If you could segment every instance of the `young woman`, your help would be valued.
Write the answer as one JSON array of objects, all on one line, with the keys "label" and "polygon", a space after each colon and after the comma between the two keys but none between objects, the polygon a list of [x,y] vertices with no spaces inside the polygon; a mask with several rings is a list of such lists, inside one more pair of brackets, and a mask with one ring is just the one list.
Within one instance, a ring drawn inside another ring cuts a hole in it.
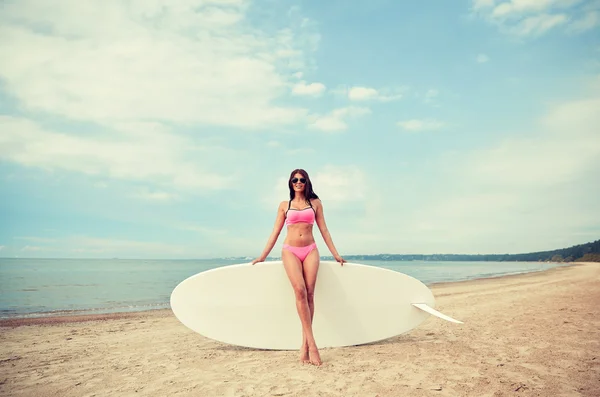
[{"label": "young woman", "polygon": [[284,241],[282,253],[282,260],[287,274],[295,293],[297,310],[302,324],[303,341],[300,350],[300,361],[317,365],[322,363],[312,329],[312,323],[314,312],[314,292],[319,264],[319,253],[313,235],[313,224],[316,223],[327,246],[334,257],[342,265],[346,261],[338,254],[326,225],[323,212],[323,206],[318,196],[314,193],[310,179],[306,171],[302,169],[295,169],[290,175],[288,183],[290,194],[290,200],[281,202],[277,211],[277,216],[273,231],[262,253],[252,264],[264,261],[274,246],[284,225],[287,225],[287,235]]}]

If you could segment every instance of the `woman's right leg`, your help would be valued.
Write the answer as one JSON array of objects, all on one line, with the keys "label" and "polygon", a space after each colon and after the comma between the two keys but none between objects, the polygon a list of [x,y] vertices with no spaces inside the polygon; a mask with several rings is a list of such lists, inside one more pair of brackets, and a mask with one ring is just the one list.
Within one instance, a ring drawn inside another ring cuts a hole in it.
[{"label": "woman's right leg", "polygon": [[[318,248],[317,250],[316,245],[313,250],[307,255],[303,262],[303,276],[307,291],[307,298],[310,314],[311,312],[311,330],[312,328],[312,321],[314,313],[314,295],[317,277],[320,261]],[[321,365],[322,361],[316,344],[312,344],[305,338],[304,344],[308,353],[310,363],[317,365]]]},{"label": "woman's right leg", "polygon": [[[304,279],[302,264],[299,259],[291,252],[286,249],[282,249],[282,260],[288,277],[290,281],[295,294],[297,311],[301,321],[303,338],[302,348],[304,348],[304,341],[307,341],[309,345],[315,345],[312,329],[312,322],[310,310],[307,297],[307,290]],[[307,357],[303,357],[307,352],[301,352],[301,360],[307,362]]]}]

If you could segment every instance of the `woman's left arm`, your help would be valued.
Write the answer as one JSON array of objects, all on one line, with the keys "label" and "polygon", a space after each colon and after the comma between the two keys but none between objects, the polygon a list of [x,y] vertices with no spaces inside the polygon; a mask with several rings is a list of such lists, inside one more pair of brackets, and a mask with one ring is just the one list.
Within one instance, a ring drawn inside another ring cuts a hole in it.
[{"label": "woman's left arm", "polygon": [[317,225],[326,244],[336,261],[343,265],[344,262],[346,262],[339,254],[336,249],[329,232],[324,218],[322,202],[318,199],[314,199],[313,203],[315,208],[316,216],[316,221]]}]

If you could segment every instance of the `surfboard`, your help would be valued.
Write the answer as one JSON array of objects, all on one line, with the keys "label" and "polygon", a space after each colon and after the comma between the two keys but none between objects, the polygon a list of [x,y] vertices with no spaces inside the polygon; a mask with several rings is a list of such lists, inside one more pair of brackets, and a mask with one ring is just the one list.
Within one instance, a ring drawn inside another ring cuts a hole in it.
[{"label": "surfboard", "polygon": [[[206,337],[229,344],[254,348],[278,350],[294,350],[299,348],[302,340],[301,322],[297,313],[294,293],[281,261],[269,261],[252,265],[248,263],[221,267],[198,273],[184,280],[175,287],[170,298],[171,308],[177,319],[188,328]],[[420,281],[408,275],[388,269],[363,264],[347,263],[343,266],[333,261],[321,261],[315,286],[313,332],[319,348],[358,345],[380,341],[407,332],[421,324],[431,314],[452,322],[462,323],[433,309],[435,301],[432,291]]]}]

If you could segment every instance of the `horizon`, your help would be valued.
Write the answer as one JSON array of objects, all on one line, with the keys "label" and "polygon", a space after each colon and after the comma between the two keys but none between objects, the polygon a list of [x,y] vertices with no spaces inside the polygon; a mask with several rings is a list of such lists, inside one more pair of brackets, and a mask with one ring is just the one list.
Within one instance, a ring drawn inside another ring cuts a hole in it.
[{"label": "horizon", "polygon": [[[577,0],[565,2],[522,2],[514,0],[467,0],[440,4],[400,3],[389,0],[361,3],[304,1],[292,6],[266,0],[189,0],[182,4],[56,1],[52,5],[26,0],[2,4],[0,19],[0,145],[0,255],[11,257],[102,259],[133,256],[137,259],[259,257],[271,233],[278,203],[288,199],[287,178],[294,168],[306,169],[322,202],[328,229],[341,256],[374,255],[379,252],[406,252],[392,255],[433,255],[418,252],[464,252],[456,255],[504,255],[479,252],[543,252],[596,240],[600,234],[600,171],[600,2]],[[315,225],[313,233],[322,258],[331,255]],[[279,257],[286,231],[285,226],[269,257]]]},{"label": "horizon", "polygon": [[[245,254],[240,256],[217,257],[205,258],[157,258],[123,257],[4,257],[0,256],[0,259],[69,259],[90,260],[94,259],[101,260],[147,260],[158,261],[163,260],[167,261],[186,260],[192,261],[195,260],[206,260],[241,259],[254,258]],[[345,257],[362,256],[379,256],[383,255],[396,256],[432,256],[436,255],[447,256],[485,256],[508,255],[523,255],[558,251],[572,248],[577,246],[595,243],[600,240],[597,240],[568,247],[558,248],[546,251],[534,251],[515,253],[479,253],[475,254],[453,253],[439,253],[413,254],[391,253],[363,254],[349,254]],[[273,259],[280,259],[280,256],[268,256],[266,260]],[[321,255],[320,258],[327,258],[332,257],[331,255]]]}]

